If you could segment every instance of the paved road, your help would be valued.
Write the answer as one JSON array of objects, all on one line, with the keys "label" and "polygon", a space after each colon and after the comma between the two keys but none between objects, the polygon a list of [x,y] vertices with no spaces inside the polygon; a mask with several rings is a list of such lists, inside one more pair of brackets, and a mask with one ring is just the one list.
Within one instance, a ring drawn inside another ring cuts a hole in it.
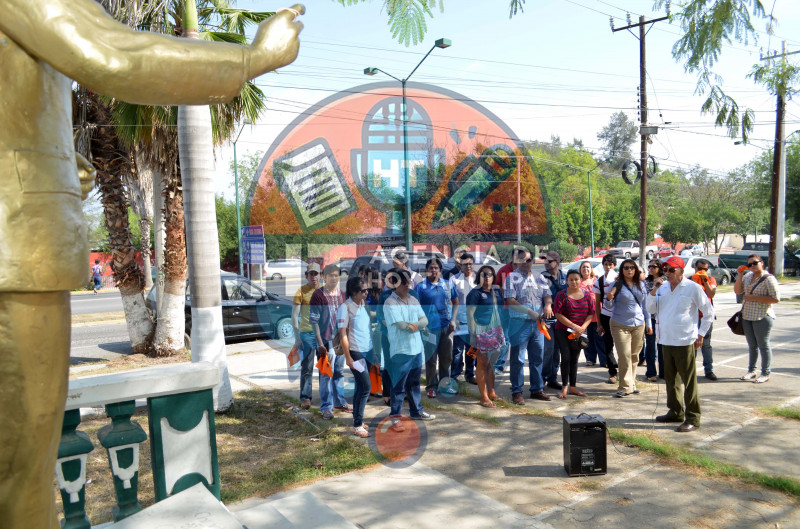
[{"label": "paved road", "polygon": [[97,323],[78,325],[73,325],[71,331],[70,365],[107,360],[132,353],[126,325],[124,322],[113,322],[111,323]]},{"label": "paved road", "polygon": [[71,296],[71,310],[72,314],[90,314],[110,312],[118,312],[123,310],[120,295],[116,289],[112,291],[102,292],[96,295],[83,293],[73,293]]}]

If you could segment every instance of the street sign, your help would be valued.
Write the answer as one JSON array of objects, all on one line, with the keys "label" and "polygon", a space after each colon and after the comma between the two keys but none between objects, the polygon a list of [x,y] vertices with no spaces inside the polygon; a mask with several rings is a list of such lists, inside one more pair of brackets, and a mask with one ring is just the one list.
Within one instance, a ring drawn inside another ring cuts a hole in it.
[{"label": "street sign", "polygon": [[242,240],[242,251],[243,249],[242,261],[251,264],[265,264],[265,248],[266,246],[264,237],[249,237]]},{"label": "street sign", "polygon": [[241,226],[241,235],[242,239],[253,237],[257,237],[263,239],[264,233],[263,225],[254,225],[250,226]]}]

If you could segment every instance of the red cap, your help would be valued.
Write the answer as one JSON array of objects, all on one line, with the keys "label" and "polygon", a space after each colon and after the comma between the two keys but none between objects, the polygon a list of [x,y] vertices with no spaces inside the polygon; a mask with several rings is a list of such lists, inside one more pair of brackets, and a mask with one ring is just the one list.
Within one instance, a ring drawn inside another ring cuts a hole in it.
[{"label": "red cap", "polygon": [[685,268],[685,264],[682,258],[678,256],[670,256],[664,263],[664,265],[675,268],[679,268],[683,269]]}]

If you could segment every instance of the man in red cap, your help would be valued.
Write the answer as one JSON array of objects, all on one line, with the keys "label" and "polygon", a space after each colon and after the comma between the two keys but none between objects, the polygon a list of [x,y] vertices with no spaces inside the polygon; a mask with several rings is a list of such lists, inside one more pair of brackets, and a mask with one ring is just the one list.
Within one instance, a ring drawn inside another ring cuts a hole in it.
[{"label": "man in red cap", "polygon": [[[657,417],[656,422],[681,422],[677,432],[692,432],[700,427],[700,409],[695,362],[695,351],[702,346],[703,340],[714,318],[714,309],[708,297],[699,285],[683,276],[685,264],[682,258],[673,255],[664,264],[665,275],[656,280],[652,290],[647,297],[646,308],[652,314],[657,316],[657,340],[663,347],[668,413]],[[680,390],[681,380],[685,386],[682,400]],[[698,317],[702,312],[702,320]]]}]

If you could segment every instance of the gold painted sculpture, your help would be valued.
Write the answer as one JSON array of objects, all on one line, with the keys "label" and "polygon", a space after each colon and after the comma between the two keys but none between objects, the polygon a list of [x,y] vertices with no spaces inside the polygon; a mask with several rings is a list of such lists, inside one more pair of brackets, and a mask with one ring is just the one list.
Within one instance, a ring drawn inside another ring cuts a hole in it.
[{"label": "gold painted sculpture", "polygon": [[70,290],[84,284],[87,255],[86,235],[80,200],[91,187],[92,167],[74,152],[71,115],[71,78],[90,89],[131,103],[199,105],[228,101],[237,95],[247,80],[292,62],[298,56],[300,23],[294,19],[305,11],[302,5],[280,11],[260,26],[250,47],[175,38],[133,30],[109,17],[95,0],[0,0],[0,526],[7,529],[57,527],[52,482],[66,395],[70,342]]}]

